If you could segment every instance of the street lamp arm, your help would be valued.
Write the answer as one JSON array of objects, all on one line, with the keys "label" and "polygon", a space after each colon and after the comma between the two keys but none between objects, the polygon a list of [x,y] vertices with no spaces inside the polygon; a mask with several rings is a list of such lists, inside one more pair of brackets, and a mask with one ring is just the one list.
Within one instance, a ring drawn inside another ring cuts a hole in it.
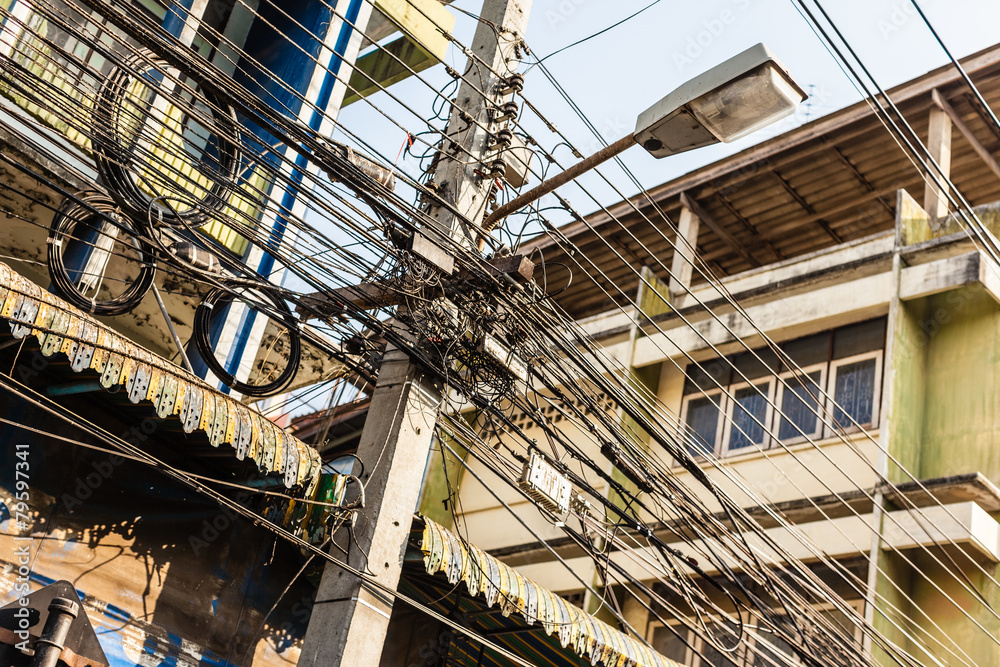
[{"label": "street lamp arm", "polygon": [[553,177],[543,182],[493,211],[482,223],[483,232],[489,233],[506,217],[581,175],[623,152],[636,143],[632,134],[620,139]]},{"label": "street lamp arm", "polygon": [[733,142],[763,127],[792,114],[807,95],[770,51],[762,44],[757,44],[682,85],[638,116],[634,133],[619,140],[495,210],[482,223],[483,231],[488,234],[506,217],[622,152],[634,144],[639,143],[654,157],[661,158],[721,142]]}]

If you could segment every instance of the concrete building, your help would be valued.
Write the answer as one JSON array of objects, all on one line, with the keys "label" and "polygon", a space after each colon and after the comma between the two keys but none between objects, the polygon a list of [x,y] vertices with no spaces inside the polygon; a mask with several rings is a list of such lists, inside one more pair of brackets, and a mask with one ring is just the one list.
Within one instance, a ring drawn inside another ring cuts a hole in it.
[{"label": "concrete building", "polygon": [[[165,266],[153,277],[151,253],[129,253],[138,234],[128,235],[131,212],[106,194],[116,186],[99,167],[101,157],[133,177],[131,194],[148,204],[149,215],[183,214],[184,197],[215,196],[232,218],[252,221],[277,249],[288,240],[287,217],[304,214],[298,190],[317,171],[247,117],[190,101],[207,93],[145,49],[157,39],[242,86],[266,109],[327,137],[352,81],[354,100],[360,87],[401,80],[400,62],[419,70],[438,62],[444,44],[424,15],[400,16],[400,4],[354,0],[315,2],[154,1],[96,4],[41,0],[1,0],[0,7],[0,209],[5,213],[0,230],[0,356],[5,367],[0,399],[0,588],[3,604],[60,579],[73,583],[105,655],[76,657],[114,665],[270,665],[295,663],[316,589],[301,573],[303,554],[239,514],[238,505],[266,515],[319,543],[329,514],[287,500],[312,497],[336,503],[343,495],[343,477],[324,471],[318,454],[275,424],[260,402],[246,400],[210,372],[191,343],[194,316],[208,285]],[[224,370],[249,383],[262,346],[274,345],[267,318],[234,306],[213,322],[212,345]],[[218,219],[191,233],[229,267],[242,265],[282,284],[284,269],[268,251]],[[111,160],[102,145],[114,131],[128,132],[128,103],[119,104],[113,117],[100,109],[115,92],[147,99],[155,138],[141,137]],[[163,466],[228,483],[220,489],[235,506],[222,506],[163,473]],[[332,367],[329,359],[307,343],[294,382],[312,384]],[[224,163],[224,141],[271,147],[269,164],[243,158]],[[78,203],[78,227],[61,237],[50,227]],[[389,62],[361,36],[368,29],[400,55]],[[107,312],[145,276],[150,278],[129,307]],[[50,265],[54,254],[65,264],[71,285],[58,285]],[[161,472],[121,449],[134,448],[161,461]],[[450,16],[436,1],[423,7],[447,27]],[[24,538],[31,546],[27,564],[18,554]],[[228,185],[217,191],[210,181],[221,174]],[[176,223],[169,243],[186,240]]]},{"label": "concrete building", "polygon": [[[1000,560],[1000,470],[993,452],[999,274],[987,244],[971,240],[948,209],[945,194],[926,182],[862,102],[615,205],[560,230],[605,276],[595,275],[546,238],[518,250],[541,252],[552,285],[578,274],[557,303],[667,407],[711,476],[796,558],[813,568],[890,641],[930,664],[922,646],[957,647],[973,664],[996,664],[1000,652],[985,634],[999,628],[975,592],[997,607],[996,567]],[[7,148],[0,163],[0,250],[0,443],[8,462],[30,454],[30,522],[20,519],[17,468],[1,472],[0,548],[15,554],[17,537],[33,536],[30,587],[68,579],[78,591],[111,665],[294,664],[314,606],[339,600],[315,600],[319,569],[306,567],[300,552],[236,511],[242,504],[321,544],[329,515],[300,500],[342,501],[346,480],[322,465],[355,450],[366,410],[364,399],[298,420],[295,439],[208,370],[187,345],[205,289],[168,272],[156,280],[165,305],[147,298],[123,315],[98,318],[49,292],[50,224],[69,194],[90,190],[98,179],[84,90],[97,91],[116,64],[69,31],[68,17],[96,34],[111,27],[101,13],[58,1],[0,0],[0,138]],[[402,566],[400,593],[440,613],[439,619],[400,603],[393,606],[384,664],[505,665],[506,657],[464,638],[455,626],[480,634],[531,664],[757,665],[762,651],[782,651],[781,640],[753,633],[727,658],[681,627],[666,628],[617,586],[604,584],[599,565],[477,460],[448,458],[439,446],[430,458]],[[384,49],[418,70],[436,63],[442,42],[395,2],[362,3],[137,2],[111,5],[149,23],[245,86],[264,104],[326,137],[339,107],[375,89],[363,77],[347,91],[347,67],[388,85],[408,74]],[[991,231],[1000,224],[992,203],[1000,200],[999,132],[953,70],[945,67],[889,91],[907,119]],[[222,204],[256,220],[281,245],[312,168],[290,152],[272,164],[239,164],[239,183]],[[277,335],[251,311],[233,308],[213,323],[212,342],[226,372],[249,382],[259,348],[273,345]],[[281,264],[233,228],[214,221],[203,230],[226,258],[281,281]],[[1000,46],[969,57],[964,64],[991,103],[1000,102]],[[162,470],[276,492],[269,497],[229,491],[224,509]],[[305,344],[294,387],[328,376],[333,363],[319,346]],[[632,552],[609,550],[608,559],[670,598]],[[610,596],[643,638],[626,636],[582,581]],[[406,28],[392,45],[362,55],[361,25],[375,41]],[[667,524],[655,532],[683,553],[700,549]],[[16,561],[1,554],[4,592],[17,590],[20,574]],[[236,122],[257,147],[281,144],[244,118]],[[95,251],[86,248],[69,268],[85,283]],[[805,370],[802,376],[779,364],[762,333]],[[657,221],[656,208],[676,222],[682,242]],[[198,183],[197,168],[180,163],[175,171]],[[193,359],[190,372],[179,367],[183,346]],[[173,131],[178,145],[198,144],[182,131]],[[101,281],[87,285],[94,311]],[[700,266],[722,278],[712,285],[701,277]],[[534,429],[526,415],[511,416],[522,428]],[[775,515],[809,538],[804,544]],[[867,641],[847,630],[844,643]]]},{"label": "concrete building", "polygon": [[[926,182],[866,103],[860,102],[561,228],[519,249],[544,255],[549,286],[573,283],[555,299],[594,339],[633,372],[687,430],[692,454],[703,458],[703,469],[799,559],[810,564],[885,635],[923,664],[996,663],[1000,650],[988,635],[998,624],[985,605],[995,605],[1000,471],[996,456],[1000,417],[995,404],[1000,293],[1000,270],[987,244],[965,232],[941,191]],[[450,526],[454,515],[441,501],[456,488],[454,517],[467,539],[561,596],[576,596],[590,612],[599,607],[571,571],[599,584],[595,561],[532,508],[532,503],[471,457],[466,462],[482,484],[454,461],[430,461],[421,511]],[[950,65],[889,90],[890,97],[992,234],[999,234],[1000,167],[995,159],[1000,133]],[[617,587],[623,611],[662,654],[688,666],[770,664],[745,647],[727,658],[682,627],[666,629]],[[1000,47],[969,56],[963,64],[991,105],[1000,104]],[[669,597],[634,554],[613,550],[609,558]],[[776,342],[803,369],[805,377],[780,364],[761,334]],[[657,534],[684,553],[695,553],[672,526],[660,525]],[[807,548],[769,518],[776,511],[812,542]],[[536,435],[545,450],[541,433],[524,414],[513,421]],[[676,223],[683,244],[658,217],[657,208]],[[846,622],[844,642],[868,643]],[[720,286],[709,284],[694,264],[721,277]],[[832,577],[831,560],[849,574]],[[772,651],[788,650],[779,639],[771,638]],[[721,512],[718,502],[706,492],[704,502]],[[560,563],[539,536],[566,561]],[[883,477],[899,485],[887,490]]]}]

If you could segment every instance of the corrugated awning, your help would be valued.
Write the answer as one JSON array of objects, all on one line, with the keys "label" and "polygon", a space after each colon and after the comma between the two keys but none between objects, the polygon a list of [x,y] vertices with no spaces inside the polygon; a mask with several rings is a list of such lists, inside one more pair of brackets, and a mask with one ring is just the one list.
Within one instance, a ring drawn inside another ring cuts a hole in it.
[{"label": "corrugated awning", "polygon": [[194,375],[137,345],[121,334],[33,283],[0,262],[0,319],[6,320],[16,338],[37,337],[42,355],[65,354],[74,372],[96,374],[105,390],[123,386],[131,403],[150,403],[159,417],[179,419],[186,434],[201,430],[214,447],[231,446],[237,459],[253,459],[263,474],[282,474],[285,486],[301,488],[305,498],[315,495],[320,477],[322,461],[317,451],[290,435],[257,411],[216,390]]},{"label": "corrugated awning", "polygon": [[450,584],[455,586],[464,581],[471,596],[485,602],[488,607],[499,605],[503,616],[520,615],[529,626],[539,623],[547,635],[557,637],[561,646],[594,665],[601,661],[606,667],[676,667],[676,663],[655,652],[644,643],[634,640],[523,576],[513,569],[431,520],[423,517],[424,526],[420,548],[424,555],[424,567],[428,574],[445,573]]}]

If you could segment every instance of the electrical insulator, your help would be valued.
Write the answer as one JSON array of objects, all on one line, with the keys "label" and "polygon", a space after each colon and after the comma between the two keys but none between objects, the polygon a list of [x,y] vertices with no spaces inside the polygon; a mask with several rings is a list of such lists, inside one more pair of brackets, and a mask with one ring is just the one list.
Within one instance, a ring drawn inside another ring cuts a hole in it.
[{"label": "electrical insulator", "polygon": [[504,150],[510,147],[514,138],[513,132],[508,129],[501,129],[496,134],[494,138],[497,150]]},{"label": "electrical insulator", "polygon": [[518,112],[518,107],[517,102],[509,101],[498,107],[491,110],[492,121],[496,123],[503,122],[515,118]]},{"label": "electrical insulator", "polygon": [[503,94],[512,93],[520,93],[524,87],[524,76],[519,73],[515,73],[498,84],[498,93]]},{"label": "electrical insulator", "polygon": [[489,169],[489,174],[491,178],[504,178],[506,171],[506,163],[500,158],[489,163],[488,167]]}]

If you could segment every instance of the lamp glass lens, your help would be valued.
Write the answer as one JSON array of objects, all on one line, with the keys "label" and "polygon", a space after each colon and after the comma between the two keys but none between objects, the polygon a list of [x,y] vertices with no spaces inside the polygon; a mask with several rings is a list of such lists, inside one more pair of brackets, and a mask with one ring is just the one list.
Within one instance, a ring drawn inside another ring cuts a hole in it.
[{"label": "lamp glass lens", "polygon": [[725,85],[692,101],[689,106],[696,118],[723,143],[735,141],[794,113],[803,96],[770,63],[766,63],[760,67]]}]

